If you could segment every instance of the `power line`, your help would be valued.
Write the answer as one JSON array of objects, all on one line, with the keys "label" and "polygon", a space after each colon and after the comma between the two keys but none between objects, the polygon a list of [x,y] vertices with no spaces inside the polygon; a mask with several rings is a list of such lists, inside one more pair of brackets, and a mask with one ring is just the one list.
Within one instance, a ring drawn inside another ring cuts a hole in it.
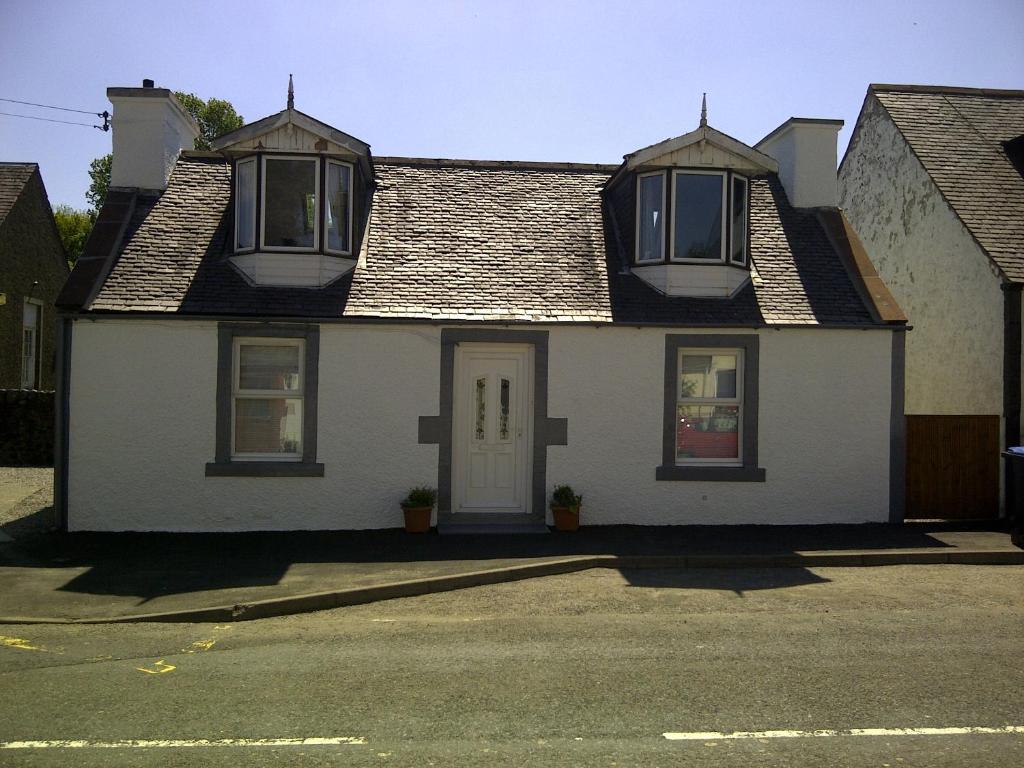
[{"label": "power line", "polygon": [[0,112],[0,115],[6,116],[10,116],[27,119],[31,119],[56,123],[84,126],[85,127],[91,127],[105,131],[110,129],[106,126],[102,126],[80,122],[74,122],[34,116],[24,115],[12,113]]},{"label": "power line", "polygon": [[51,109],[94,115],[101,117],[103,117],[104,113],[96,113],[88,111],[42,104],[5,98],[0,98],[0,101]]}]

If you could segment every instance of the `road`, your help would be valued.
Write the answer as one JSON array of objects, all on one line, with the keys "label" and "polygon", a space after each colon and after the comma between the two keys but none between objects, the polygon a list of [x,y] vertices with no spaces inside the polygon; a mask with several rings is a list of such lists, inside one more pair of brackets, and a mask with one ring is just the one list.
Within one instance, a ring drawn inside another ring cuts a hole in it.
[{"label": "road", "polygon": [[[1024,763],[1024,566],[940,566],[870,568],[585,572],[291,617],[223,625],[0,626],[0,765],[152,766],[377,765],[726,766],[1010,766]],[[280,743],[288,740],[319,739],[325,743]],[[842,732],[849,729],[880,729],[857,735]]]}]

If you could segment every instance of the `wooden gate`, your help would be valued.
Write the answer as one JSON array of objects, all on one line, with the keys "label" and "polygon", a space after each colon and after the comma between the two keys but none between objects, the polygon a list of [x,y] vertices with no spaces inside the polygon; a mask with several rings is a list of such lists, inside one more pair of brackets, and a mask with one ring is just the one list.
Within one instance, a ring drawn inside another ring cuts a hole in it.
[{"label": "wooden gate", "polygon": [[976,519],[995,518],[999,513],[1000,416],[978,416],[910,415],[906,417],[907,482],[906,518]]}]

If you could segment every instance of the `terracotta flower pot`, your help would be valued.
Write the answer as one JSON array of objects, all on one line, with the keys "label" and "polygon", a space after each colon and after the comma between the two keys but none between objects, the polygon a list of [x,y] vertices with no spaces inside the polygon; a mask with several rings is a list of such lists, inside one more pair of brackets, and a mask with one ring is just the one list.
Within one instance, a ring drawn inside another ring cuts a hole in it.
[{"label": "terracotta flower pot", "polygon": [[579,521],[580,507],[559,507],[551,506],[556,530],[561,531],[577,531],[579,527]]},{"label": "terracotta flower pot", "polygon": [[431,515],[433,507],[408,507],[402,506],[405,524],[405,531],[408,533],[426,533],[430,530]]}]

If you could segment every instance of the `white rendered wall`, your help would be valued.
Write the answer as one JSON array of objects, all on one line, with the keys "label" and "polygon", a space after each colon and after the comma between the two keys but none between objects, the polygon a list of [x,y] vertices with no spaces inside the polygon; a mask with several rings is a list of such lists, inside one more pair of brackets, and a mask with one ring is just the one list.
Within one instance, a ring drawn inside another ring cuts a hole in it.
[{"label": "white rendered wall", "polygon": [[[113,158],[110,183],[112,187],[126,187],[159,190],[166,189],[169,176],[182,149],[193,149],[195,139],[199,134],[196,126],[182,110],[172,96],[135,96],[109,95],[113,106],[113,114],[111,123]],[[125,89],[137,92],[147,89]],[[163,89],[152,89],[157,92]]]},{"label": "white rendered wall", "polygon": [[906,314],[913,330],[906,335],[906,414],[971,415],[1002,414],[1003,295],[996,269],[949,207],[880,104],[870,96],[860,119],[859,130],[839,172],[840,202],[878,272]]},{"label": "white rendered wall", "polygon": [[569,446],[548,448],[548,486],[567,482],[584,495],[585,522],[589,524],[781,524],[885,522],[889,513],[890,360],[892,336],[886,331],[785,330],[735,331],[760,335],[759,398],[759,465],[766,469],[766,482],[655,481],[655,468],[661,463],[665,340],[666,333],[700,333],[693,330],[602,328],[553,330],[550,340],[549,416],[568,418]]},{"label": "white rendered wall", "polygon": [[[400,527],[399,500],[412,484],[436,484],[438,447],[417,444],[418,416],[439,414],[440,329],[432,326],[322,325],[320,341],[318,460],[326,466],[324,478],[206,478],[204,465],[215,457],[217,329],[216,322],[85,320],[74,323],[71,390],[69,529],[211,531]],[[843,523],[887,520],[889,510],[888,483],[891,333],[885,331],[761,330],[759,464],[767,470],[766,483],[655,481],[655,468],[661,463],[665,334],[669,329],[550,327],[549,416],[568,418],[569,445],[548,447],[547,486],[568,482],[583,494],[587,524]]]},{"label": "white rendered wall", "polygon": [[403,524],[398,503],[412,485],[437,485],[437,446],[417,444],[418,416],[438,414],[439,331],[428,327],[320,326],[318,460],[326,465],[324,478],[261,478],[205,477],[205,464],[215,458],[217,323],[205,321],[76,321],[73,332],[68,520],[70,530],[140,530],[213,531],[397,527]]},{"label": "white rendered wall", "polygon": [[832,207],[836,205],[837,194],[835,173],[837,153],[837,134],[843,125],[829,122],[792,122],[779,132],[760,142],[755,148],[775,159],[779,165],[779,177],[793,206],[800,207]]}]

